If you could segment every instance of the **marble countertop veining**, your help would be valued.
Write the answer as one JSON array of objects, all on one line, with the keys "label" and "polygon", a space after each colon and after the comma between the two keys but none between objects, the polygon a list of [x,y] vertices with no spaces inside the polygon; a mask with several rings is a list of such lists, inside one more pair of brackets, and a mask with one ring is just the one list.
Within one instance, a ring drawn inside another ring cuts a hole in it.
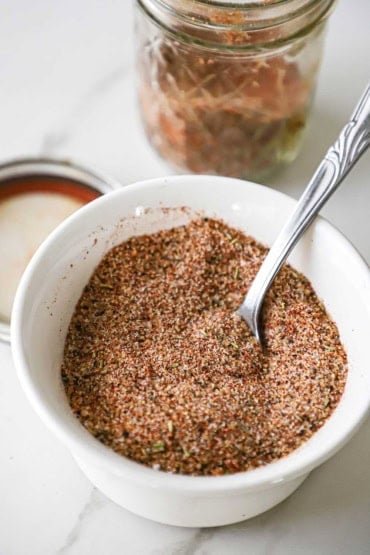
[{"label": "marble countertop veining", "polygon": [[[30,407],[17,381],[9,347],[0,343],[0,555],[114,555],[118,553],[160,555],[338,555],[364,555],[370,552],[370,420],[366,422],[350,443],[331,460],[312,473],[300,489],[281,505],[260,516],[241,524],[215,529],[183,529],[161,525],[140,518],[115,505],[98,492],[83,475],[68,452],[45,427]],[[25,155],[50,155],[79,160],[116,176],[124,184],[169,173],[146,143],[138,122],[134,93],[132,4],[126,1],[58,0],[0,0],[0,160]],[[370,6],[367,0],[340,0],[331,19],[312,121],[301,156],[295,163],[269,184],[297,197],[323,154],[346,120],[369,78]],[[323,213],[348,236],[370,263],[370,156],[360,163]]]}]

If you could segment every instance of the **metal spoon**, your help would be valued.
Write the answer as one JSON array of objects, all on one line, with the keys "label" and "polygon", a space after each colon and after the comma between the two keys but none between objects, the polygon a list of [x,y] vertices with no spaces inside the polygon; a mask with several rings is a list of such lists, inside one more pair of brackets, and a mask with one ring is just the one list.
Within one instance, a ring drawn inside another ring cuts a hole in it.
[{"label": "metal spoon", "polygon": [[243,302],[237,311],[247,324],[259,342],[263,345],[263,336],[260,317],[262,307],[265,296],[274,279],[294,246],[312,222],[323,206],[338,187],[347,174],[354,166],[360,157],[370,145],[370,85],[368,85],[361,98],[349,122],[344,127],[335,143],[330,147],[298,202],[294,211],[280,232],[253,281],[251,286]]}]

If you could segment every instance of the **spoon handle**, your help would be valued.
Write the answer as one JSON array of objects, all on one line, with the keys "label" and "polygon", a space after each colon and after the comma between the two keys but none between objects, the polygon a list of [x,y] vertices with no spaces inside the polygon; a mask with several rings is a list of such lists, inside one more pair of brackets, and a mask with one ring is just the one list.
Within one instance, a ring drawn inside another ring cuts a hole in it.
[{"label": "spoon handle", "polygon": [[342,130],[337,140],[329,149],[302,195],[294,211],[280,232],[257,274],[247,295],[238,311],[247,321],[252,328],[253,332],[258,336],[258,322],[260,310],[266,293],[287,257],[303,233],[312,222],[320,210],[361,156],[370,145],[370,85],[368,85],[361,98],[350,120]]}]

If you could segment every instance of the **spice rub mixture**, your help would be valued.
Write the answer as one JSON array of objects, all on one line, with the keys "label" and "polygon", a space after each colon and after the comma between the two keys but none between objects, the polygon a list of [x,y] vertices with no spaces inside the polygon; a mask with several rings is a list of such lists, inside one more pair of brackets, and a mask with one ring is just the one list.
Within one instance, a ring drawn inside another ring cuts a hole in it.
[{"label": "spice rub mixture", "polygon": [[[179,48],[174,42],[166,40],[159,49],[155,41],[152,51],[145,47],[145,56],[140,65],[141,84],[139,93],[144,125],[150,141],[163,157],[176,167],[198,173],[213,173],[236,177],[255,178],[270,174],[274,169],[294,158],[305,127],[311,101],[313,77],[305,79],[299,72],[297,64],[286,61],[284,57],[278,56],[265,60],[231,59],[213,54],[204,56],[188,47]],[[156,80],[153,79],[152,67],[156,67]]]},{"label": "spice rub mixture", "polygon": [[307,279],[286,264],[267,295],[263,315],[267,352],[263,353],[243,320],[235,314],[267,251],[253,239],[219,221],[205,218],[194,221],[187,225],[149,235],[132,238],[109,251],[95,270],[76,307],[66,339],[62,377],[71,408],[81,422],[95,437],[118,453],[149,466],[169,472],[196,475],[219,475],[252,469],[283,457],[298,447],[323,425],[339,401],[346,382],[347,360],[335,323],[331,320]]}]

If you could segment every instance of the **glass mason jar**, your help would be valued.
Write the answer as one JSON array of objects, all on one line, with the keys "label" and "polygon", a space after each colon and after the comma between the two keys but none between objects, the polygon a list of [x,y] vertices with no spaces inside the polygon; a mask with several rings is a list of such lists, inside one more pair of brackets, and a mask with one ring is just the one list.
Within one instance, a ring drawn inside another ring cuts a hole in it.
[{"label": "glass mason jar", "polygon": [[150,142],[163,158],[178,169],[199,173],[217,174],[252,179],[264,178],[290,162],[297,156],[311,106],[321,57],[325,23],[335,0],[222,0],[137,0],[137,46],[139,99],[144,126]]}]

